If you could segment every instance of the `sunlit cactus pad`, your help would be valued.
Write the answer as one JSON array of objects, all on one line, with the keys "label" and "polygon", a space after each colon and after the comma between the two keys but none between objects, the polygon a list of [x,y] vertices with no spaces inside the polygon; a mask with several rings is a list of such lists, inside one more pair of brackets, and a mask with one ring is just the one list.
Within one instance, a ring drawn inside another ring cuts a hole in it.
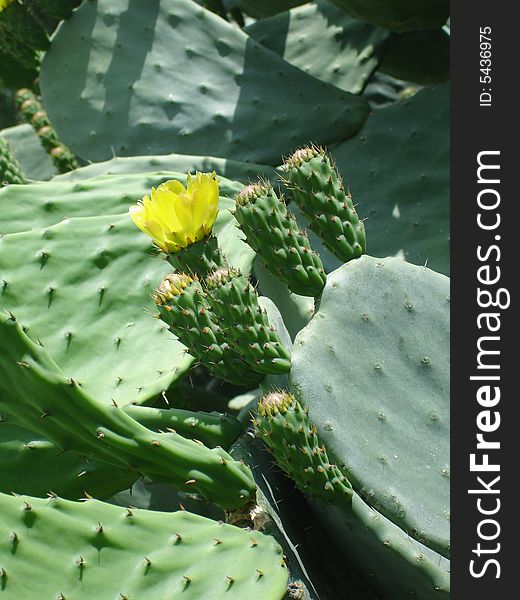
[{"label": "sunlit cactus pad", "polygon": [[1,521],[0,528],[0,592],[6,600],[26,598],[81,599],[105,598],[161,600],[179,597],[196,600],[260,598],[264,600],[281,600],[285,594],[287,575],[281,549],[273,538],[257,532],[253,533],[182,511],[168,514],[112,506],[93,500],[76,503],[57,498],[41,499],[26,496],[14,497],[0,494]]}]

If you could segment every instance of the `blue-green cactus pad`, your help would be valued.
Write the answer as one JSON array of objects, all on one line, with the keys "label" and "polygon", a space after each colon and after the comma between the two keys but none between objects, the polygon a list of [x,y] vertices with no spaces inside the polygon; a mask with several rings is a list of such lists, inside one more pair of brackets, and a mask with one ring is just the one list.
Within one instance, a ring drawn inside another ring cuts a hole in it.
[{"label": "blue-green cactus pad", "polygon": [[449,279],[424,267],[416,267],[396,258],[380,259],[365,256],[347,263],[329,275],[320,303],[312,320],[296,337],[292,355],[291,386],[298,399],[306,406],[325,446],[346,467],[346,473],[356,490],[366,501],[415,538],[444,555],[449,553]]},{"label": "blue-green cactus pad", "polygon": [[45,106],[60,138],[83,160],[101,161],[111,157],[175,152],[219,156],[249,162],[275,164],[295,147],[310,140],[325,143],[354,134],[365,120],[369,109],[365,100],[326,84],[302,72],[250,38],[238,28],[189,0],[164,0],[138,5],[130,0],[100,0],[84,3],[58,29],[42,62],[40,82]]},{"label": "blue-green cactus pad", "polygon": [[245,31],[258,42],[277,53],[287,61],[313,76],[344,90],[354,93],[362,92],[370,76],[380,61],[389,36],[387,31],[352,18],[339,8],[325,0],[317,0],[278,14],[270,18],[257,21],[246,27]]},{"label": "blue-green cactus pad", "polygon": [[450,244],[450,130],[449,85],[423,90],[412,97],[373,112],[357,135],[330,150],[346,185],[350,187],[360,217],[366,218],[367,252],[374,256],[398,255],[413,263],[427,266],[445,274],[449,274]]},{"label": "blue-green cactus pad", "polygon": [[[177,154],[173,154],[150,156],[116,157],[106,161],[91,164],[55,177],[53,181],[78,180],[105,175],[147,173],[155,171],[172,171],[183,173],[199,171],[204,172],[216,171],[217,175],[236,181],[247,183],[257,178],[259,174],[268,177],[275,176],[276,170],[271,166],[248,163],[222,158]],[[224,181],[221,181],[221,189],[225,193]]]},{"label": "blue-green cactus pad", "polygon": [[57,173],[50,157],[43,148],[37,135],[33,127],[28,124],[20,124],[4,129],[0,131],[0,135],[7,140],[28,179],[37,180],[47,180]]}]

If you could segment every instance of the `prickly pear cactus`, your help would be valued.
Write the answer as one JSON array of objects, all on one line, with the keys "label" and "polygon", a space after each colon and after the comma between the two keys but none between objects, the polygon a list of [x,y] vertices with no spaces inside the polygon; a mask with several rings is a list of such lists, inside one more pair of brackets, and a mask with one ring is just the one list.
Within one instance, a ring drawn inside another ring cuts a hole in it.
[{"label": "prickly pear cactus", "polygon": [[9,109],[1,116],[0,157],[0,600],[125,600],[182,598],[200,600],[397,600],[448,600],[450,591],[449,482],[449,83],[448,0],[313,0],[154,0],[0,0],[0,106]]}]

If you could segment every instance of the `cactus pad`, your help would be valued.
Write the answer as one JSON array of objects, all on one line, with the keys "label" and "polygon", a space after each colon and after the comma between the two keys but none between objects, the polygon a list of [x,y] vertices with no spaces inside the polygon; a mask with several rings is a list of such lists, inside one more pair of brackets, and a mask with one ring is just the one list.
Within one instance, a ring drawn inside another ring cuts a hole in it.
[{"label": "cactus pad", "polygon": [[76,503],[55,497],[45,500],[28,496],[12,497],[0,494],[0,507],[2,518],[0,529],[0,585],[2,596],[7,600],[37,598],[69,600],[113,599],[130,600],[141,598],[152,600],[181,597],[187,600],[241,600],[252,597],[268,600],[281,600],[284,596],[288,577],[281,550],[273,538],[257,532],[252,533],[187,512],[163,513],[111,506],[94,500]]},{"label": "cactus pad", "polygon": [[445,276],[392,258],[381,260],[366,256],[345,265],[329,275],[319,306],[312,320],[296,337],[292,356],[291,385],[296,398],[308,408],[321,440],[341,464],[354,488],[368,503],[418,540],[442,554],[449,555],[449,281]]},{"label": "cactus pad", "polygon": [[255,484],[248,466],[233,460],[222,448],[207,449],[201,442],[185,439],[172,430],[165,433],[152,431],[134,420],[117,405],[105,406],[91,398],[73,379],[66,378],[41,346],[32,342],[13,317],[8,318],[0,317],[0,410],[21,425],[47,437],[63,449],[70,449],[146,475],[152,479],[171,483],[181,491],[196,493],[224,508],[230,509],[242,507],[254,497]]},{"label": "cactus pad", "polygon": [[426,265],[435,270],[449,275],[450,193],[450,165],[449,88],[447,84],[435,88],[423,89],[414,96],[373,112],[357,136],[334,147],[334,157],[340,170],[346,177],[353,194],[362,209],[369,241],[370,255],[383,257],[398,255],[415,264]]},{"label": "cactus pad", "polygon": [[[164,0],[138,5],[127,0],[99,0],[83,3],[68,20],[61,23],[42,62],[40,81],[44,105],[59,136],[76,155],[86,161],[106,160],[114,155],[125,156],[172,152],[214,155],[249,162],[276,164],[282,154],[311,139],[323,144],[333,141],[341,131],[341,137],[348,137],[360,128],[368,113],[367,101],[310,77],[260,45],[236,27],[190,0]],[[77,50],[77,39],[82,39],[82,51]]]},{"label": "cactus pad", "polygon": [[43,497],[52,492],[69,499],[76,500],[86,497],[86,494],[99,499],[104,499],[130,487],[137,478],[137,473],[128,469],[120,469],[101,461],[93,459],[72,451],[64,452],[56,445],[43,436],[4,420],[0,421],[0,491],[6,493],[26,494]]},{"label": "cactus pad", "polygon": [[387,31],[354,19],[327,0],[317,0],[278,14],[269,18],[256,21],[246,27],[245,31],[258,42],[282,56],[285,60],[313,76],[346,91],[358,94],[362,92],[370,76],[377,67],[380,60],[389,35]]}]

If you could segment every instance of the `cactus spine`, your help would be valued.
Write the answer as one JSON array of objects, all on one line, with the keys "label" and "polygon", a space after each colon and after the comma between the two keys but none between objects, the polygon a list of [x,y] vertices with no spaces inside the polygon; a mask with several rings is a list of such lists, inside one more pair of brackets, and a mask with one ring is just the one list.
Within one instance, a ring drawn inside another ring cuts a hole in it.
[{"label": "cactus spine", "polygon": [[261,381],[262,376],[252,371],[228,342],[216,318],[213,314],[199,281],[194,277],[183,274],[173,274],[164,278],[155,295],[155,301],[159,309],[162,320],[169,325],[170,329],[187,348],[191,354],[215,376],[236,385],[256,386]]},{"label": "cactus spine", "polygon": [[292,478],[300,490],[311,495],[320,500],[337,505],[350,504],[352,496],[352,486],[339,467],[331,463],[326,449],[319,441],[316,429],[310,422],[307,411],[301,407],[291,394],[284,391],[267,393],[258,403],[257,416],[253,422],[256,431],[270,449],[280,468]]},{"label": "cactus spine", "polygon": [[349,191],[345,189],[342,179],[330,158],[323,149],[312,146],[300,149],[284,162],[284,169],[286,173],[285,183],[290,190],[296,202],[309,221],[310,227],[323,241],[326,246],[342,261],[347,262],[362,255],[366,250],[366,241],[364,224],[358,217]]},{"label": "cactus spine", "polygon": [[211,308],[225,334],[245,361],[256,371],[268,374],[286,373],[290,368],[290,352],[283,344],[276,330],[269,322],[266,314],[259,305],[257,293],[246,277],[241,274],[239,270],[232,268],[215,270],[205,281],[208,301]]},{"label": "cactus spine", "polygon": [[278,198],[277,194],[269,183],[259,182],[244,188],[237,196],[235,216],[251,247],[262,256],[267,269],[284,281],[293,293],[308,296],[318,296],[326,282],[326,274],[318,254],[312,250],[306,234],[300,230],[295,218],[288,210],[283,199]]}]

